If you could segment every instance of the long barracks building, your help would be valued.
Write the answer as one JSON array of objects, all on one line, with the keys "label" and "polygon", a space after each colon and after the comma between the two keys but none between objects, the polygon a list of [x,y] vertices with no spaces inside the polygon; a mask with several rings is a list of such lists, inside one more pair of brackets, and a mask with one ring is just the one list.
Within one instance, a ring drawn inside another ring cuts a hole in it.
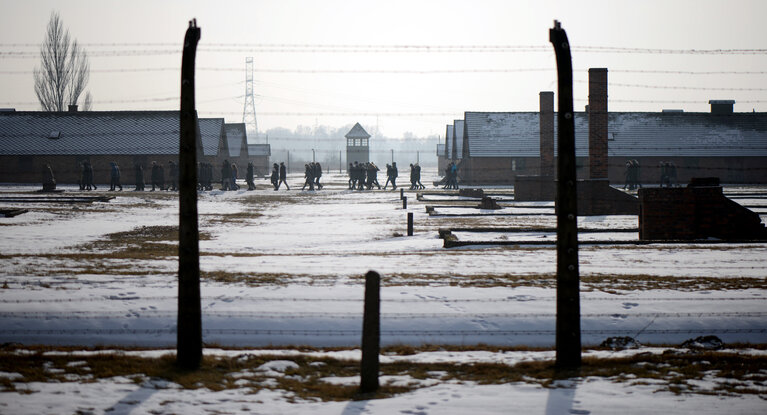
[{"label": "long barracks building", "polygon": [[[0,183],[41,183],[43,166],[50,163],[58,183],[77,183],[80,177],[80,164],[87,159],[94,168],[94,176],[97,183],[109,182],[109,162],[117,162],[122,171],[122,182],[126,185],[134,184],[134,167],[140,164],[144,170],[145,180],[149,179],[149,170],[153,161],[166,167],[169,161],[178,162],[179,142],[179,111],[142,111],[32,112],[0,111]],[[258,169],[268,171],[268,157],[259,156],[251,160],[248,154],[247,138],[243,124],[225,124],[223,118],[203,118],[199,120],[197,161],[214,164],[214,180],[220,180],[220,166],[224,159],[236,162],[244,174],[246,163],[252,160]]]},{"label": "long barracks building", "polygon": [[[625,112],[589,111],[575,113],[575,132],[578,178],[607,178],[613,184],[624,184],[627,160],[638,160],[640,167],[640,182],[648,184],[660,182],[660,162],[672,162],[677,168],[677,182],[683,184],[693,177],[718,177],[724,184],[767,184],[767,113],[733,113],[733,101],[723,101],[710,101],[712,112],[692,113],[679,111],[649,112]],[[462,122],[463,134],[455,133],[458,121],[447,128],[444,159],[461,162],[459,175],[465,185],[513,184],[517,176],[555,175],[557,149],[556,142],[557,125],[553,92],[541,92],[541,112],[465,112]],[[595,102],[600,99],[607,100],[606,89],[603,95],[590,96],[590,108],[596,108]],[[455,140],[462,136],[461,154],[450,151],[459,147]],[[599,122],[593,121],[601,116]]]}]

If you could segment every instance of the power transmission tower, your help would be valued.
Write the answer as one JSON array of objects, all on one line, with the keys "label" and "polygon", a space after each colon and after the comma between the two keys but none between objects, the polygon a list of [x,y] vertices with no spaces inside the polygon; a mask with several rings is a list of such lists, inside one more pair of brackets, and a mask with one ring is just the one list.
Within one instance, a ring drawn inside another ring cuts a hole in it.
[{"label": "power transmission tower", "polygon": [[258,131],[255,106],[254,102],[253,81],[253,57],[246,57],[246,84],[245,99],[243,113],[243,120],[242,122],[246,124],[246,129],[253,132],[253,138],[258,139]]}]

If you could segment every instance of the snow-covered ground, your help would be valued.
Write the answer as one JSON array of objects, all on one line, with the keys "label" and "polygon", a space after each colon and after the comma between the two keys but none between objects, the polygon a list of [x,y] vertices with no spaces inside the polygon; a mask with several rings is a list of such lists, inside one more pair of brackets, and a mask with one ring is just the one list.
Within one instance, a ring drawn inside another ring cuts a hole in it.
[{"label": "snow-covered ground", "polygon": [[[300,177],[293,176],[291,190],[274,192],[261,180],[256,191],[204,192],[199,198],[200,228],[209,238],[201,241],[203,341],[223,346],[256,347],[272,345],[353,346],[359,345],[365,272],[372,269],[382,273],[382,344],[437,344],[553,347],[555,320],[555,235],[548,233],[474,233],[458,236],[473,240],[551,240],[552,245],[444,248],[437,229],[453,227],[554,227],[556,222],[546,204],[506,207],[503,213],[525,213],[517,216],[428,216],[425,205],[472,204],[475,200],[430,195],[417,202],[415,192],[407,191],[408,209],[403,211],[398,191],[347,191],[342,175],[325,174],[326,188],[318,192],[300,192]],[[30,193],[35,187],[0,186],[0,206],[28,208],[30,213],[0,220],[0,343],[166,347],[175,345],[177,260],[172,256],[137,258],[121,256],[124,248],[108,241],[107,234],[178,224],[178,203],[171,193],[102,192],[116,199],[90,204],[23,204],[2,202],[2,196]],[[596,346],[610,336],[630,336],[645,344],[676,344],[701,335],[713,334],[728,342],[767,344],[767,243],[746,244],[630,245],[587,245],[580,249],[582,336],[585,347]],[[484,385],[443,382],[390,399],[354,402],[290,402],[278,391],[186,391],[170,385],[115,379],[86,383],[27,384],[34,394],[0,393],[0,413],[72,413],[91,406],[93,413],[204,413],[215,408],[225,413],[463,413],[480,408],[482,413],[640,413],[649,399],[659,413],[765,413],[765,394],[729,397],[656,393],[652,385],[631,385],[598,378],[568,380],[554,389],[527,384]],[[636,216],[579,217],[580,227],[600,230],[637,228]],[[584,233],[583,240],[636,240],[636,233]],[[438,213],[480,213],[477,209],[441,206]],[[406,212],[414,212],[415,236],[406,237]],[[738,198],[740,204],[755,206],[767,205],[762,198]],[[729,193],[763,192],[767,189],[727,188]],[[65,186],[67,195],[80,192]]]}]

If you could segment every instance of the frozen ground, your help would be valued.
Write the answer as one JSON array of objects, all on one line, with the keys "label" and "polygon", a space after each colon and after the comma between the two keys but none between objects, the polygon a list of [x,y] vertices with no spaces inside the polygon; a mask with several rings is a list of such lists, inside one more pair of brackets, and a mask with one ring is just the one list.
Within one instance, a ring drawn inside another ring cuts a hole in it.
[{"label": "frozen ground", "polygon": [[[254,347],[274,345],[357,346],[360,336],[364,273],[371,269],[382,272],[382,340],[383,344],[430,344],[552,347],[554,343],[555,289],[555,236],[547,232],[519,234],[502,232],[479,235],[486,240],[551,239],[553,245],[444,248],[436,230],[448,227],[547,228],[556,224],[548,209],[516,207],[503,209],[523,216],[429,217],[425,205],[457,205],[439,209],[454,214],[476,209],[457,208],[477,201],[431,195],[417,202],[415,192],[406,191],[409,209],[403,210],[398,191],[355,192],[346,190],[342,176],[325,174],[326,188],[319,192],[301,192],[298,175],[293,177],[291,191],[274,192],[261,180],[257,192],[207,192],[200,195],[201,252],[204,342],[223,346]],[[31,212],[0,221],[0,343],[167,347],[175,344],[177,264],[167,237],[152,241],[149,254],[134,251],[144,245],[136,229],[176,225],[178,206],[173,193],[123,191],[108,203],[55,205],[0,203],[4,207],[24,207]],[[632,336],[644,344],[675,344],[710,333],[729,343],[767,344],[767,244],[691,244],[654,246],[609,245],[583,246],[580,253],[582,331],[584,346],[594,347],[610,336]],[[598,378],[569,380],[555,390],[527,384],[488,385],[442,382],[395,398],[356,402],[292,402],[278,391],[178,391],[177,387],[112,379],[85,384],[81,382],[28,384],[33,394],[1,393],[1,413],[69,413],[90,406],[94,413],[193,413],[219,409],[226,413],[462,413],[481,407],[485,413],[600,413],[631,412],[650,399],[660,413],[765,413],[765,393],[729,397],[656,393],[651,385],[631,385]],[[579,217],[579,226],[590,229],[635,229],[637,217]],[[637,234],[618,232],[584,235],[584,239],[634,240]],[[765,199],[744,197],[735,200],[762,213]],[[0,196],[29,193],[32,187],[0,186]],[[406,212],[415,213],[415,236],[406,237]],[[767,188],[727,188],[729,194],[767,193]],[[62,412],[55,411],[62,395],[69,397]],[[70,186],[66,194],[79,194]],[[108,237],[122,231],[123,237]]]}]

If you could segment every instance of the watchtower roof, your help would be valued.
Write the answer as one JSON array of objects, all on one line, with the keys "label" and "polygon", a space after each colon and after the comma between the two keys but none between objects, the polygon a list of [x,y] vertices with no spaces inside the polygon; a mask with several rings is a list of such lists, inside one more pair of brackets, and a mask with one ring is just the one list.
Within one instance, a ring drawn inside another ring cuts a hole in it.
[{"label": "watchtower roof", "polygon": [[345,138],[350,139],[361,138],[366,139],[371,137],[358,122],[352,128],[345,136]]}]

